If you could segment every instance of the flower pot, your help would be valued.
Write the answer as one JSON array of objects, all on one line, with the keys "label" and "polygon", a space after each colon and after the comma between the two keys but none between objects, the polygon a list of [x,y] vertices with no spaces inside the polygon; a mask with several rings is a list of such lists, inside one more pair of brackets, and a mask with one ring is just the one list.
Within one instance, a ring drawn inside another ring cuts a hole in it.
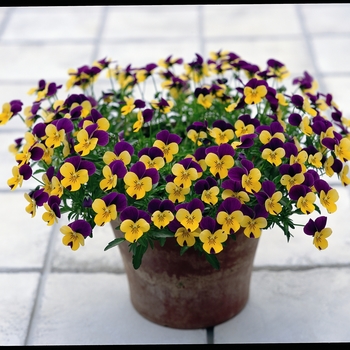
[{"label": "flower pot", "polygon": [[[143,316],[154,323],[164,326],[182,329],[196,329],[214,326],[226,321],[238,314],[245,306],[248,300],[252,268],[259,239],[248,239],[240,229],[236,234],[236,242],[229,238],[225,249],[217,255],[220,265],[220,270],[214,269],[207,260],[191,247],[180,257],[180,248],[175,239],[168,237],[165,244],[162,248],[156,240],[153,251],[150,246],[144,255],[140,269],[134,270],[132,263],[132,255],[129,251],[128,242],[123,242],[119,246],[128,279],[131,301],[135,309]],[[115,237],[122,237],[122,232],[114,229]],[[118,222],[112,222],[113,228],[117,226]]]}]

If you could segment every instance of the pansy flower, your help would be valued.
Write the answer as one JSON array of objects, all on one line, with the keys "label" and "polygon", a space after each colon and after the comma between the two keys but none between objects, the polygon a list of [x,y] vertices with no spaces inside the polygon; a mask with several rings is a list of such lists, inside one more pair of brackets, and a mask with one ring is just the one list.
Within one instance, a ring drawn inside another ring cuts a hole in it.
[{"label": "pansy flower", "polygon": [[190,231],[183,226],[182,226],[180,222],[175,218],[172,222],[169,223],[169,228],[173,233],[174,231],[174,237],[176,238],[176,242],[182,247],[185,246],[189,247],[193,246],[196,242],[196,237],[199,237],[201,230],[199,226],[195,231]]},{"label": "pansy flower", "polygon": [[285,142],[285,137],[283,128],[279,122],[274,121],[269,125],[259,125],[256,129],[256,131],[259,135],[259,140],[265,145],[270,142],[273,138],[277,138],[281,140],[283,142]]},{"label": "pansy flower", "polygon": [[218,146],[211,146],[206,149],[206,154],[205,161],[208,166],[210,171],[212,175],[221,179],[226,178],[228,174],[229,169],[233,168],[234,162],[235,149],[229,144],[225,143]]},{"label": "pansy flower", "polygon": [[179,145],[181,141],[181,137],[176,134],[172,134],[167,130],[163,130],[159,132],[158,132],[156,136],[156,140],[154,141],[153,146],[156,147],[160,148],[163,152],[166,163],[168,163],[172,161],[175,154],[177,154],[179,150]]},{"label": "pansy flower", "polygon": [[315,210],[315,206],[314,204],[316,200],[316,196],[314,192],[312,192],[310,188],[308,186],[304,185],[295,185],[291,187],[289,191],[289,195],[291,199],[296,201],[297,208],[299,208],[302,212],[302,213],[306,215],[311,213]]},{"label": "pansy flower", "polygon": [[150,168],[154,168],[158,170],[160,170],[165,164],[163,151],[160,148],[156,147],[148,147],[141,149],[138,154],[138,157],[140,161],[144,163],[147,169]]},{"label": "pansy flower", "polygon": [[236,181],[240,181],[243,187],[247,192],[251,193],[255,192],[259,192],[261,188],[260,177],[261,179],[261,173],[259,169],[255,168],[253,163],[247,159],[243,159],[241,162],[242,167],[235,166],[228,171],[228,175],[230,179]]},{"label": "pansy flower", "polygon": [[204,209],[204,205],[202,201],[197,198],[195,198],[190,202],[185,204],[184,206],[177,210],[176,214],[176,218],[181,224],[183,226],[190,232],[192,232],[198,229],[200,221],[201,221],[202,217],[202,213]]},{"label": "pansy flower", "polygon": [[28,193],[29,194],[25,193],[24,196],[25,198],[29,203],[25,209],[27,213],[31,214],[33,219],[36,214],[36,207],[38,206],[42,206],[48,201],[49,197],[49,196],[46,192],[45,193],[43,188],[41,189],[35,190]]},{"label": "pansy flower", "polygon": [[204,62],[203,57],[196,53],[196,57],[192,62],[184,64],[185,74],[196,83],[197,83],[203,78],[206,76],[209,76],[209,72],[208,65]]},{"label": "pansy flower", "polygon": [[102,146],[107,145],[109,141],[109,137],[107,132],[103,130],[98,130],[98,123],[87,125],[85,129],[80,130],[77,135],[77,139],[78,143],[74,147],[75,151],[81,155],[84,156],[88,155],[90,152],[94,150],[97,145]]},{"label": "pansy flower", "polygon": [[250,104],[256,104],[260,103],[267,93],[267,84],[265,81],[256,79],[257,78],[252,78],[252,79],[248,81],[244,88],[244,92],[243,92],[245,97],[244,99],[245,103]]},{"label": "pansy flower", "polygon": [[197,180],[198,178],[198,174],[202,172],[202,169],[198,163],[194,161],[190,158],[186,158],[173,165],[172,170],[171,168],[173,175],[174,173],[175,177],[173,181],[176,185],[181,186],[185,188],[191,187],[193,181]]},{"label": "pansy flower", "polygon": [[221,186],[224,190],[222,193],[222,199],[225,199],[231,197],[236,198],[243,204],[250,201],[250,199],[248,193],[243,189],[241,181],[234,181],[230,179],[226,179],[226,180],[222,182]]},{"label": "pansy flower", "polygon": [[80,189],[81,185],[85,184],[88,180],[91,175],[95,173],[96,169],[95,165],[91,162],[86,160],[82,160],[81,156],[72,156],[74,157],[67,158],[64,163],[60,168],[59,172],[62,179],[60,179],[62,185],[66,188],[71,191],[76,191]]},{"label": "pansy flower", "polygon": [[194,94],[197,99],[197,103],[201,105],[206,109],[209,109],[211,106],[214,98],[212,94],[210,92],[208,88],[204,87],[202,88],[196,88],[194,92]]},{"label": "pansy flower", "polygon": [[83,220],[77,220],[69,224],[62,226],[60,229],[61,233],[65,236],[61,239],[63,244],[70,247],[74,251],[75,251],[85,244],[85,238],[91,235],[92,231],[91,225],[87,221]]},{"label": "pansy flower", "polygon": [[234,128],[235,126],[235,133],[237,137],[242,137],[240,136],[252,134],[255,132],[255,128],[259,126],[260,122],[255,118],[250,118],[252,117],[248,114],[243,114],[245,115],[241,115],[235,123]]},{"label": "pansy flower", "polygon": [[47,226],[51,226],[59,221],[56,219],[61,217],[60,209],[60,205],[61,199],[57,196],[50,196],[48,199],[47,203],[42,204],[46,210],[46,211],[42,216],[43,221],[47,222]]},{"label": "pansy flower", "polygon": [[329,214],[333,213],[337,210],[337,206],[336,203],[339,199],[339,195],[336,189],[330,187],[328,183],[322,179],[318,179],[314,184],[315,188],[319,194],[321,205],[326,208],[326,209]]},{"label": "pansy flower", "polygon": [[142,237],[144,233],[150,230],[150,225],[151,219],[148,213],[142,210],[140,210],[132,206],[127,206],[120,214],[120,218],[121,222],[120,229],[125,235],[126,240],[131,243],[135,243],[138,239]]},{"label": "pansy flower", "polygon": [[168,199],[172,201],[174,203],[179,203],[184,202],[186,198],[185,196],[190,193],[191,187],[186,188],[182,186],[177,185],[173,182],[175,177],[172,175],[167,178],[167,183],[165,187],[165,190],[168,194]]},{"label": "pansy flower", "polygon": [[92,208],[96,214],[94,218],[94,222],[99,226],[103,226],[104,224],[116,219],[117,217],[117,213],[122,211],[126,208],[127,204],[127,200],[125,195],[120,193],[112,192],[101,198],[96,198],[92,204]]},{"label": "pansy flower", "polygon": [[267,222],[266,217],[267,219],[268,214],[264,207],[258,204],[253,209],[246,207],[244,209],[244,214],[240,225],[244,228],[244,234],[249,238],[259,238],[263,229],[267,226]]},{"label": "pansy flower", "polygon": [[174,102],[170,100],[168,101],[163,98],[162,97],[159,101],[155,100],[155,99],[150,102],[151,106],[155,109],[160,111],[161,113],[166,114],[170,112],[174,104]]},{"label": "pansy flower", "polygon": [[276,191],[276,186],[274,182],[269,180],[267,180],[262,183],[262,191],[255,193],[255,195],[260,205],[264,206],[267,212],[272,215],[276,215],[280,213],[282,210],[282,206],[279,202],[282,198],[282,192],[278,191]]},{"label": "pansy flower", "polygon": [[117,160],[122,160],[124,164],[124,165],[128,165],[131,161],[131,157],[134,153],[134,147],[129,143],[125,141],[120,141],[115,144],[114,148],[114,152],[108,151],[105,152],[103,156],[103,160],[105,164],[109,165],[112,161]]},{"label": "pansy flower", "polygon": [[314,220],[310,219],[304,227],[304,233],[306,234],[314,237],[313,242],[314,246],[318,249],[321,250],[325,249],[328,247],[328,243],[327,238],[332,234],[332,230],[330,228],[326,228],[327,219],[328,218],[324,216],[320,216]]},{"label": "pansy flower", "polygon": [[199,239],[203,242],[203,250],[209,254],[216,254],[222,251],[223,247],[222,243],[226,241],[228,236],[221,228],[217,221],[211,217],[203,217],[200,224],[201,232],[199,235]]},{"label": "pansy flower", "polygon": [[202,179],[197,181],[194,186],[194,189],[196,193],[201,195],[201,199],[204,203],[214,205],[218,202],[218,197],[219,191],[220,191],[216,180],[209,176],[205,179]]},{"label": "pansy flower", "polygon": [[144,197],[146,193],[152,189],[152,185],[159,181],[159,173],[155,168],[151,168],[147,169],[144,163],[140,161],[138,161],[131,167],[129,172],[125,175],[123,179],[126,186],[126,191],[129,196],[134,198],[138,200]]},{"label": "pansy flower", "polygon": [[116,160],[107,165],[105,165],[102,170],[102,173],[104,177],[100,182],[100,188],[104,191],[111,190],[111,189],[116,187],[118,178],[123,178],[127,172],[127,170],[124,164],[121,160]]},{"label": "pansy flower", "polygon": [[152,73],[157,66],[157,64],[153,63],[149,63],[151,64],[148,64],[142,68],[138,69],[136,72],[136,78],[138,83],[140,83],[144,81],[150,76],[152,75]]},{"label": "pansy flower", "polygon": [[241,209],[242,205],[238,199],[234,198],[226,198],[220,205],[217,212],[216,221],[222,226],[222,230],[228,235],[237,232],[241,226],[241,222],[243,218],[243,215]]},{"label": "pansy flower", "polygon": [[73,123],[68,119],[64,118],[59,120],[58,120],[51,123],[46,126],[45,131],[46,136],[45,143],[46,146],[49,147],[57,148],[58,147],[62,144],[65,139],[65,135],[73,130]]},{"label": "pansy flower", "polygon": [[23,180],[28,180],[32,175],[32,169],[29,164],[25,164],[20,167],[16,166],[13,166],[12,171],[12,172],[13,177],[7,180],[7,185],[12,189],[10,190],[15,190],[18,186],[21,187],[23,182]]},{"label": "pansy flower", "polygon": [[197,145],[200,146],[204,143],[203,142],[207,137],[207,123],[201,122],[195,122],[188,126],[186,130],[187,132],[187,137]]},{"label": "pansy flower", "polygon": [[170,200],[167,199],[163,200],[157,199],[153,199],[149,202],[148,206],[148,210],[151,214],[151,219],[155,226],[161,229],[167,226],[170,222],[174,220],[174,217],[173,212],[175,212],[175,207],[174,203]]},{"label": "pansy flower", "polygon": [[279,169],[280,173],[282,176],[280,180],[280,183],[284,186],[285,186],[288,191],[290,190],[292,186],[301,184],[304,182],[305,178],[304,174],[302,172],[302,168],[300,164],[299,163],[295,163],[291,165],[286,164],[282,164]]},{"label": "pansy flower", "polygon": [[97,126],[97,130],[109,131],[108,130],[110,126],[110,123],[107,118],[103,117],[101,113],[94,108],[92,109],[91,110],[90,115],[83,119],[79,122],[79,127],[84,128],[84,129],[89,125],[94,124],[96,123],[98,127]]},{"label": "pansy flower", "polygon": [[273,138],[269,143],[265,144],[262,148],[262,153],[261,157],[266,160],[271,164],[277,166],[278,166],[282,163],[282,159],[285,155],[284,144],[279,138]]},{"label": "pansy flower", "polygon": [[218,120],[214,121],[213,126],[210,130],[210,136],[213,137],[216,144],[219,145],[223,143],[227,143],[234,138],[234,130],[233,126],[229,123],[228,123],[223,120]]}]

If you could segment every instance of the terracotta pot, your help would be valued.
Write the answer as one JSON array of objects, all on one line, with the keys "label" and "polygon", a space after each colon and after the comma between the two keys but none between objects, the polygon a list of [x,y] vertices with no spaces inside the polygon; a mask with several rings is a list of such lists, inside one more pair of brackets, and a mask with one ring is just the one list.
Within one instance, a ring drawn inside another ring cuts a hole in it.
[{"label": "terracotta pot", "polygon": [[[236,242],[229,238],[225,249],[217,255],[220,265],[220,270],[215,270],[207,261],[204,256],[199,256],[198,252],[191,248],[186,251],[184,255],[180,256],[180,247],[174,238],[167,238],[165,245],[161,248],[157,241],[153,250],[149,247],[143,257],[142,263],[139,269],[135,270],[132,264],[132,255],[129,251],[128,242],[123,242],[119,247],[123,260],[129,284],[131,301],[135,309],[144,317],[157,324],[174,328],[185,329],[195,329],[211,327],[226,321],[238,314],[245,306],[248,300],[252,268],[259,239],[250,239],[245,236],[242,231],[237,231],[236,236]],[[114,229],[115,237],[122,237],[122,232]],[[112,222],[112,228],[116,227],[119,222]]]}]

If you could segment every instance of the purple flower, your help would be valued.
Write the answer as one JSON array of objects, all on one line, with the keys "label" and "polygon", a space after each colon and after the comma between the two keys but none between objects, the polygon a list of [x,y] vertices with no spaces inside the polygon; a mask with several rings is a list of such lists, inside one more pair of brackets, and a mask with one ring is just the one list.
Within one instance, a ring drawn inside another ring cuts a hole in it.
[{"label": "purple flower", "polygon": [[149,214],[146,212],[142,210],[140,210],[135,207],[131,206],[127,206],[125,209],[120,212],[120,219],[121,221],[130,220],[134,222],[135,224],[139,219],[143,219],[145,220],[149,223],[151,222],[151,218]]},{"label": "purple flower", "polygon": [[74,232],[82,234],[84,237],[85,238],[91,235],[92,231],[91,225],[86,221],[84,220],[77,220],[67,225],[74,231]]}]

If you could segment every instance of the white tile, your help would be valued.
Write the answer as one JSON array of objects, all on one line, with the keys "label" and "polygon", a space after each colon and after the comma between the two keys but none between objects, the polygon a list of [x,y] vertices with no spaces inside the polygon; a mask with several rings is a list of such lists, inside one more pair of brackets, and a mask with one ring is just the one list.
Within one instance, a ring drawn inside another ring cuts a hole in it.
[{"label": "white tile", "polygon": [[24,197],[23,192],[10,192],[12,193],[1,192],[1,211],[0,218],[1,222],[0,237],[1,244],[0,247],[0,268],[5,269],[17,268],[18,269],[25,268],[29,269],[34,268],[42,268],[46,251],[52,228],[46,225],[41,217],[43,212],[39,208],[34,218],[24,210],[28,203]]},{"label": "white tile", "polygon": [[204,33],[207,38],[214,37],[218,38],[223,37],[258,37],[266,35],[278,36],[300,34],[301,32],[300,27],[294,5],[287,4],[279,5],[264,4],[262,5],[247,5],[203,5],[204,29]]},{"label": "white tile", "polygon": [[[146,38],[155,41],[159,38],[165,39],[177,37],[181,39],[196,38],[198,35],[198,10],[197,6],[191,6],[186,5],[182,6],[114,6],[108,8],[108,14],[103,33],[103,39],[107,38],[120,39],[132,39],[136,38],[139,42]],[[138,41],[133,44],[138,47]]]},{"label": "white tile", "polygon": [[[92,64],[90,63],[93,46],[88,44],[69,44],[63,43],[56,45],[48,42],[44,44],[22,45],[18,44],[8,45],[0,43],[0,48],[1,52],[6,52],[6,55],[2,55],[0,77],[1,80],[15,80],[19,81],[22,79],[26,81],[33,79],[35,84],[41,79],[59,84],[65,84],[69,77],[67,72],[69,68],[76,69],[86,64]],[[28,89],[22,94],[24,95],[32,86],[28,86]]]},{"label": "white tile", "polygon": [[84,273],[78,274],[52,273],[48,278],[45,288],[42,303],[33,333],[30,345],[88,345],[131,344],[201,344],[206,343],[206,333],[205,329],[195,330],[180,330],[159,326],[147,320],[138,314],[133,308],[129,298],[129,293],[126,275],[99,273],[88,274]]},{"label": "white tile", "polygon": [[[62,239],[63,235],[59,232],[57,233],[52,264],[53,271],[84,272],[111,272],[120,273],[124,272],[124,267],[118,246],[106,251],[104,249],[115,237],[113,233],[112,227],[109,223],[102,227],[96,226],[93,230],[93,238],[87,237],[85,241],[85,245],[77,250],[73,251],[62,243]],[[68,219],[64,216],[56,226],[58,231],[61,226],[69,223]]]},{"label": "white tile", "polygon": [[3,346],[25,345],[25,341],[29,324],[39,278],[39,273],[18,273],[14,274],[6,273],[0,273],[0,315],[0,344]]},{"label": "white tile", "polygon": [[335,33],[339,34],[350,33],[350,24],[348,20],[350,13],[350,5],[346,3],[342,3],[334,4],[329,3],[329,4],[301,4],[297,5],[300,6],[306,26],[308,32],[313,33],[331,34]]},{"label": "white tile", "polygon": [[350,268],[341,268],[333,269],[325,268],[323,269],[312,269],[308,271],[282,271],[278,272],[266,271],[253,272],[250,293],[250,298],[246,307],[242,312],[232,319],[216,327],[214,331],[214,342],[219,344],[228,343],[291,343],[314,342],[350,342],[350,335],[347,326],[350,320],[350,302],[348,296],[350,273]]},{"label": "white tile", "polygon": [[102,7],[98,6],[76,6],[72,7],[68,6],[60,7],[29,7],[17,7],[12,14],[3,35],[3,40],[33,40],[64,39],[68,40],[83,39],[94,39],[97,33],[101,16]]},{"label": "white tile", "polygon": [[321,71],[327,73],[340,73],[344,72],[349,73],[350,71],[350,64],[347,58],[350,53],[350,37],[348,36],[343,37],[337,36],[332,36],[328,37],[314,37],[312,41],[312,45],[315,53],[315,58],[318,66]]},{"label": "white tile", "polygon": [[[256,257],[254,263],[256,267],[269,266],[280,267],[293,267],[322,266],[342,264],[350,264],[350,256],[349,252],[350,246],[350,228],[348,224],[348,216],[350,205],[349,189],[337,186],[337,188],[340,198],[337,203],[338,209],[335,213],[329,214],[321,207],[322,215],[327,216],[327,226],[333,230],[332,234],[328,239],[328,247],[324,250],[320,251],[312,244],[313,237],[306,235],[300,226],[290,232],[293,234],[288,243],[282,230],[276,226],[272,229],[263,231],[258,247]],[[311,218],[315,220],[320,215],[315,212],[309,215],[294,215],[295,223],[304,224]]]}]

